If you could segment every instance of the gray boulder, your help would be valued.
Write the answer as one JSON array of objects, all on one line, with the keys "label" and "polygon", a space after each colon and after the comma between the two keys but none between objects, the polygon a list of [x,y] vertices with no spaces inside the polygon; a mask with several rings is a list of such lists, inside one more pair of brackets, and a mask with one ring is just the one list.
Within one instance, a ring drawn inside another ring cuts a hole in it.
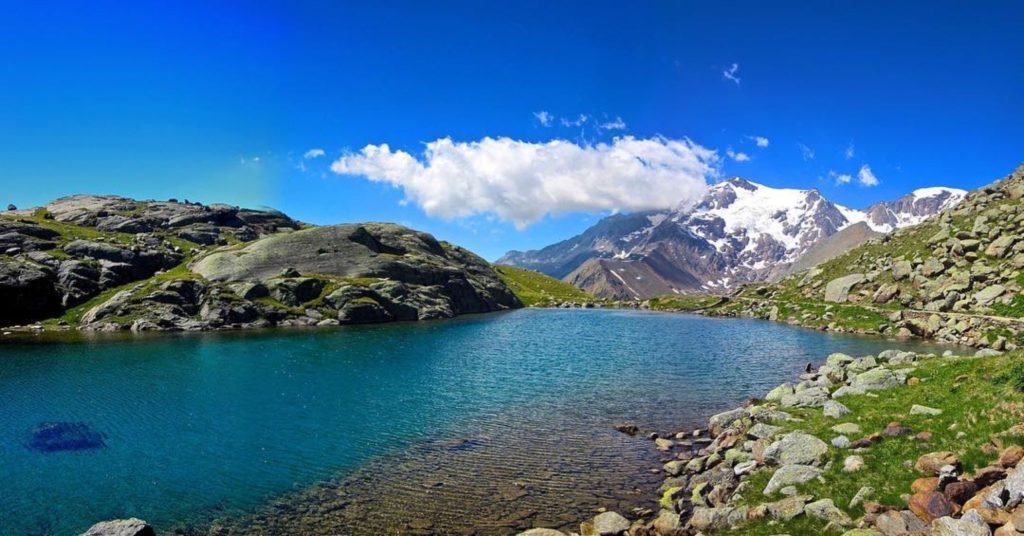
[{"label": "gray boulder", "polygon": [[805,465],[783,465],[776,470],[763,491],[763,494],[767,496],[775,493],[785,487],[803,484],[822,475],[822,470],[816,467]]},{"label": "gray boulder", "polygon": [[145,521],[135,518],[98,522],[80,536],[155,536],[155,531]]},{"label": "gray boulder", "polygon": [[864,274],[856,273],[834,279],[826,285],[824,297],[825,301],[830,302],[844,302],[848,301],[848,296],[853,287],[865,280]]},{"label": "gray boulder", "polygon": [[802,465],[821,466],[828,460],[828,445],[819,438],[801,431],[795,431],[786,435],[766,448],[764,452],[765,461],[780,465]]}]

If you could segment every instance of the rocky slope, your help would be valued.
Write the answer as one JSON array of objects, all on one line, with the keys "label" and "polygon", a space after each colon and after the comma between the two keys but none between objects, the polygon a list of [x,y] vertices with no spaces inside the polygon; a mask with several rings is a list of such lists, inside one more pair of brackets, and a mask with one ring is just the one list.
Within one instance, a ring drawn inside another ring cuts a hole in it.
[{"label": "rocky slope", "polygon": [[[581,522],[580,534],[679,535],[720,534],[766,535],[789,534],[832,534],[848,536],[1014,536],[1024,532],[1024,453],[1020,418],[1024,413],[1024,369],[1014,364],[1020,356],[1002,356],[988,349],[966,358],[947,351],[941,356],[889,350],[873,356],[830,355],[820,367],[812,367],[795,382],[782,385],[740,407],[711,416],[706,428],[647,436],[664,455],[664,481],[658,491],[656,511],[636,511],[632,520],[612,511]],[[564,536],[563,532],[532,528],[519,536]],[[625,423],[616,428],[635,436],[639,428]]]},{"label": "rocky slope", "polygon": [[1024,165],[1005,178],[969,193],[962,203],[920,224],[880,237],[807,271],[795,274],[774,284],[747,288],[718,311],[723,314],[741,314],[777,319],[826,329],[863,331],[929,337],[962,344],[1011,348],[1022,343],[1024,299],[1021,294],[1024,284]]},{"label": "rocky slope", "polygon": [[771,279],[813,247],[851,225],[862,222],[873,232],[885,232],[917,222],[957,203],[963,195],[962,190],[935,188],[918,190],[894,202],[880,203],[860,212],[828,201],[815,190],[776,189],[738,178],[733,178],[713,186],[697,206],[671,210],[643,212],[606,218],[580,235],[537,251],[510,252],[497,262],[530,268],[562,278],[591,293],[608,298],[643,299],[666,293],[696,291],[726,292],[743,283]]},{"label": "rocky slope", "polygon": [[0,325],[24,324],[45,319],[51,325],[75,325],[88,330],[194,330],[244,326],[336,324],[438,318],[521,306],[487,262],[462,248],[436,241],[432,236],[393,224],[373,223],[315,227],[304,226],[280,213],[183,202],[137,201],[115,196],[74,196],[61,199],[39,209],[0,213],[0,301],[7,304],[0,313]]}]

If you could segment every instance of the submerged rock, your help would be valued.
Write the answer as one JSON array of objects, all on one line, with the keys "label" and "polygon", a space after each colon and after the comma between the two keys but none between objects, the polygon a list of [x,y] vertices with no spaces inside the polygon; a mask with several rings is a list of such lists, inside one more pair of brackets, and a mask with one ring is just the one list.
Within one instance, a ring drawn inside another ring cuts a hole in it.
[{"label": "submerged rock", "polygon": [[80,536],[155,536],[155,530],[144,521],[136,518],[128,518],[101,522],[94,525]]},{"label": "submerged rock", "polygon": [[103,435],[89,428],[87,424],[80,422],[44,422],[37,426],[31,433],[31,438],[27,444],[28,449],[44,452],[70,451],[102,448],[106,446],[104,440]]}]

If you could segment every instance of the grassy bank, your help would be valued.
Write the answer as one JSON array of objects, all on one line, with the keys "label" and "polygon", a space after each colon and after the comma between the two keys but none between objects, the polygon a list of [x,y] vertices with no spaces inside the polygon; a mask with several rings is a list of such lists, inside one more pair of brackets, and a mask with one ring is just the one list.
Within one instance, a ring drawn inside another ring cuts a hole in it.
[{"label": "grassy bank", "polygon": [[603,301],[570,284],[533,270],[504,265],[494,265],[495,269],[505,283],[526,306],[551,306],[567,302],[580,304],[585,303],[597,303]]}]

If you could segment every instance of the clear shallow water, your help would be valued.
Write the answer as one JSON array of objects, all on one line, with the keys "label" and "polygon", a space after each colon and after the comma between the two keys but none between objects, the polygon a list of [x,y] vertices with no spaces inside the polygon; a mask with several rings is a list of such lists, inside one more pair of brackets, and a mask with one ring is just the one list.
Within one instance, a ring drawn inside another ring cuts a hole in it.
[{"label": "clear shallow water", "polygon": [[[886,348],[939,349],[906,342],[827,334],[760,321],[623,311],[579,310],[525,310],[446,321],[325,330],[159,336],[71,343],[4,343],[0,352],[0,534],[73,534],[101,519],[139,516],[162,528],[227,524],[238,532],[403,532],[420,520],[431,520],[436,531],[501,532],[515,526],[562,525],[572,514],[602,505],[624,507],[648,500],[658,477],[642,475],[659,461],[648,442],[611,431],[612,423],[631,420],[644,428],[669,432],[700,424],[709,415],[793,378],[808,361],[821,361],[830,351],[869,354]],[[48,421],[83,422],[104,436],[104,449],[42,453],[26,447],[33,427]]]}]

